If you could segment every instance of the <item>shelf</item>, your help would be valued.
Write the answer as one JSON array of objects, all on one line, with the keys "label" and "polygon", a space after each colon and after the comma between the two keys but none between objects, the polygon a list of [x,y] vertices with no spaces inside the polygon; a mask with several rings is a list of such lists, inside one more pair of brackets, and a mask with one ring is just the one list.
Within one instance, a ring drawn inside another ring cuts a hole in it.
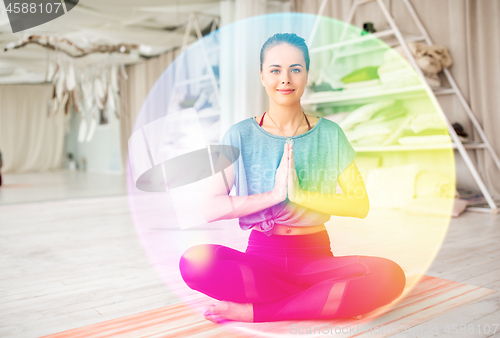
[{"label": "shelf", "polygon": [[[381,31],[370,34],[364,35],[353,39],[337,42],[319,47],[311,48],[309,53],[312,54],[328,50],[332,50],[373,40],[377,41],[378,40],[385,43],[385,45],[373,46],[370,51],[381,49],[387,49],[394,46],[399,45],[399,41],[396,38],[387,40],[381,39],[385,37],[390,37],[396,35],[392,29],[387,30]],[[425,37],[421,35],[408,35],[404,38],[406,42],[421,41],[425,40]],[[340,57],[357,54],[356,53],[337,56],[335,57]]]},{"label": "shelf", "polygon": [[[358,147],[354,146],[354,150],[357,152],[376,152],[399,151],[409,151],[430,150],[434,150],[457,149],[457,145],[454,143],[441,143],[439,144],[415,145],[395,145],[379,146],[375,146],[365,147],[367,146]],[[462,144],[467,149],[481,149],[486,147],[484,143],[476,142]]]},{"label": "shelf", "polygon": [[[373,52],[392,46],[403,45],[410,41],[423,41],[430,45],[433,44],[424,26],[418,17],[410,1],[402,1],[409,13],[420,34],[411,36],[402,34],[384,1],[378,0],[376,2],[386,20],[389,25],[390,29],[362,36],[354,36],[348,40],[315,47],[310,50],[311,54],[328,51],[333,55],[332,62],[339,57],[345,57],[357,54]],[[334,106],[362,104],[366,102],[373,102],[374,98],[394,98],[398,95],[426,97],[429,88],[426,84],[426,80],[421,72],[416,72],[421,81],[419,86],[391,90],[366,87],[360,90],[350,92],[346,90],[333,92],[307,93],[302,101],[302,105],[311,105],[314,110],[318,109],[320,104]],[[447,143],[376,146],[353,146],[357,152],[418,151],[445,150],[462,148],[469,149],[487,149],[494,160],[497,158],[494,150],[481,142],[456,143],[450,139]],[[467,206],[467,211],[471,211],[498,214],[500,201],[494,200],[469,155],[467,150],[464,154],[460,152],[482,193],[492,204]],[[482,135],[483,131],[470,106],[462,96],[460,89],[456,86],[454,78],[446,68],[444,73],[448,81],[453,88],[431,88],[435,97],[449,95],[457,95],[459,101],[478,132]],[[371,0],[356,0],[350,5],[349,18],[346,24],[351,24],[359,5],[375,1]],[[328,0],[322,0],[317,18],[321,17]],[[412,54],[406,56],[412,60],[411,66],[419,68]],[[499,171],[500,165],[498,161],[494,161]],[[310,38],[311,42],[314,37],[314,33]],[[349,45],[349,49],[341,49]],[[455,135],[455,131],[449,130]]]},{"label": "shelf", "polygon": [[[348,103],[351,101],[355,101],[359,103],[370,101],[373,97],[388,99],[400,96],[405,93],[405,97],[417,97],[424,96],[427,94],[424,86],[420,85],[416,85],[414,86],[392,88],[386,88],[380,87],[376,88],[370,87],[362,87],[355,89],[348,89],[340,91],[316,92],[307,96],[301,100],[301,105],[310,105],[324,103]],[[350,104],[355,104],[354,102]]]},{"label": "shelf", "polygon": [[338,59],[341,58],[367,53],[371,53],[379,51],[385,51],[389,49],[387,46],[381,46],[376,46],[364,48],[360,48],[356,49],[353,48],[348,51],[335,53],[333,57]]},{"label": "shelf", "polygon": [[[421,41],[425,41],[425,37],[421,35],[415,35],[409,34],[403,37],[406,43],[410,42]],[[391,47],[399,46],[400,44],[398,39],[396,38],[392,38],[394,39],[384,40],[383,40],[385,43]]]},{"label": "shelf", "polygon": [[440,88],[432,88],[433,91],[436,96],[448,95],[455,94],[455,90],[452,88],[448,88],[442,87]]},{"label": "shelf", "polygon": [[[380,97],[391,96],[399,94],[410,94],[407,96],[424,96],[426,92],[424,86],[420,85],[413,86],[392,88],[383,88],[381,85],[376,88],[370,87],[361,87],[354,89],[346,89],[339,91],[334,91],[314,92],[300,101],[304,105],[309,105],[323,103],[343,102],[346,101],[366,99],[376,97]],[[441,87],[443,88],[434,88],[433,91],[436,96],[456,94],[453,88]]]},{"label": "shelf", "polygon": [[466,210],[467,211],[482,213],[495,214],[497,214],[499,213],[498,207],[497,209],[492,209],[488,206],[484,207],[468,207],[467,205]]},{"label": "shelf", "polygon": [[366,147],[368,146],[359,147],[353,146],[356,152],[376,152],[399,151],[407,151],[430,150],[443,150],[452,148],[452,143],[443,143],[441,144],[417,145],[398,145],[376,146],[372,146]]},{"label": "shelf", "polygon": [[335,49],[349,45],[360,43],[372,40],[378,39],[385,36],[389,36],[394,34],[394,30],[387,30],[365,35],[355,39],[347,40],[326,45],[320,47],[312,48],[308,51],[311,54],[317,53],[322,51]]},{"label": "shelf", "polygon": [[[481,142],[471,142],[469,143],[462,143],[465,149],[484,149],[486,148],[486,144]],[[456,149],[457,147],[454,143],[454,148]]]},{"label": "shelf", "polygon": [[500,198],[494,197],[492,197],[493,203],[495,206],[495,208],[491,209],[485,197],[480,194],[480,195],[476,197],[472,197],[468,200],[469,199],[464,199],[468,201],[468,205],[466,207],[466,211],[476,212],[489,213],[498,214],[500,211],[498,207],[499,205],[500,207]]},{"label": "shelf", "polygon": [[[386,51],[394,47],[399,45],[399,41],[396,39],[392,39],[386,40],[380,39],[387,45],[380,44],[376,46],[364,47],[365,48],[360,47],[356,48],[354,47],[342,52],[340,51],[334,54],[333,57],[337,59],[366,53],[371,53],[379,51]],[[412,35],[408,35],[405,39],[406,42],[420,41],[425,40],[425,37],[421,36]],[[345,47],[346,46],[341,46],[337,48]]]}]

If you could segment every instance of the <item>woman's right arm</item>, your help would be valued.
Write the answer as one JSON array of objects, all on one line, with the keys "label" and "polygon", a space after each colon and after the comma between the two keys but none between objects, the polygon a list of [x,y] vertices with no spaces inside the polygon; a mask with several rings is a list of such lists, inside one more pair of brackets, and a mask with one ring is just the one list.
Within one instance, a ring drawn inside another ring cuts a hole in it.
[{"label": "woman's right arm", "polygon": [[218,161],[224,161],[226,165],[216,166],[224,168],[224,178],[221,171],[210,178],[204,201],[203,210],[204,217],[207,222],[211,222],[224,219],[230,219],[243,217],[268,208],[285,200],[287,196],[287,190],[286,185],[287,181],[288,157],[288,152],[286,148],[285,149],[281,162],[277,170],[274,189],[268,192],[256,194],[248,196],[231,196],[229,194],[234,183],[233,165],[221,154]]}]

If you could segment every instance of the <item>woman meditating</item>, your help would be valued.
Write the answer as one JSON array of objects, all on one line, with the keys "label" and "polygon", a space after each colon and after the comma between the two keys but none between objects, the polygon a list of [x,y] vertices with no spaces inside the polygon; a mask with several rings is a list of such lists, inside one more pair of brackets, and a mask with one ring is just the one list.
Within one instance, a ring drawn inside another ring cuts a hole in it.
[{"label": "woman meditating", "polygon": [[[244,120],[232,126],[223,137],[220,145],[233,146],[222,148],[217,165],[226,169],[213,176],[205,199],[204,214],[208,222],[217,220],[239,218],[240,227],[244,230],[252,229],[245,253],[225,246],[212,244],[198,245],[188,249],[181,257],[179,265],[182,277],[188,286],[220,301],[207,307],[204,314],[207,319],[216,322],[227,320],[258,322],[287,320],[347,318],[362,315],[392,302],[402,294],[406,281],[404,273],[399,265],[387,258],[355,255],[334,256],[331,250],[329,236],[324,225],[332,215],[365,218],[369,210],[369,201],[362,178],[354,161],[356,154],[342,130],[335,122],[305,114],[300,105],[300,99],[307,83],[310,60],[307,47],[303,39],[294,34],[274,34],[262,47],[260,57],[261,81],[269,97],[269,109],[262,115]],[[342,190],[342,194],[336,194],[337,181]],[[236,194],[229,196],[233,184]]]}]

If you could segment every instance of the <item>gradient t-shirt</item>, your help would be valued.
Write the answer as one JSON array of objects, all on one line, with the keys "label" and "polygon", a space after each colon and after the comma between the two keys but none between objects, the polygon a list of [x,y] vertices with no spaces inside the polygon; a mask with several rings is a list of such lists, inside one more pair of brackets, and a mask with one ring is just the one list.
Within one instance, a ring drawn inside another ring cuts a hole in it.
[{"label": "gradient t-shirt", "polygon": [[[233,163],[234,175],[234,185],[231,191],[231,195],[246,196],[273,191],[276,171],[283,155],[286,138],[268,133],[251,117],[233,125],[224,135],[220,144],[233,146],[239,149],[239,154],[222,152]],[[305,133],[293,137],[294,160],[301,189],[326,194],[334,194],[336,190],[338,177],[354,159],[357,154],[352,147],[340,126],[336,123],[321,117],[312,129]],[[331,215],[306,208],[287,200],[268,208],[246,216],[239,218],[239,225],[244,231],[257,226],[270,236],[275,223],[290,226],[314,226],[323,224],[331,219]]]}]

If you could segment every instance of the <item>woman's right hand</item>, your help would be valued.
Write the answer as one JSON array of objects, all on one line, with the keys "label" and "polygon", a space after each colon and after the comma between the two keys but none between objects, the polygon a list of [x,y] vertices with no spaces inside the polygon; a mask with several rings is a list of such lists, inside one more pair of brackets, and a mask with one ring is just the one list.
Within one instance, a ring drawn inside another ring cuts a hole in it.
[{"label": "woman's right hand", "polygon": [[273,190],[273,198],[279,203],[286,200],[287,196],[288,169],[289,153],[289,145],[285,143],[283,155],[275,176],[275,184]]}]

